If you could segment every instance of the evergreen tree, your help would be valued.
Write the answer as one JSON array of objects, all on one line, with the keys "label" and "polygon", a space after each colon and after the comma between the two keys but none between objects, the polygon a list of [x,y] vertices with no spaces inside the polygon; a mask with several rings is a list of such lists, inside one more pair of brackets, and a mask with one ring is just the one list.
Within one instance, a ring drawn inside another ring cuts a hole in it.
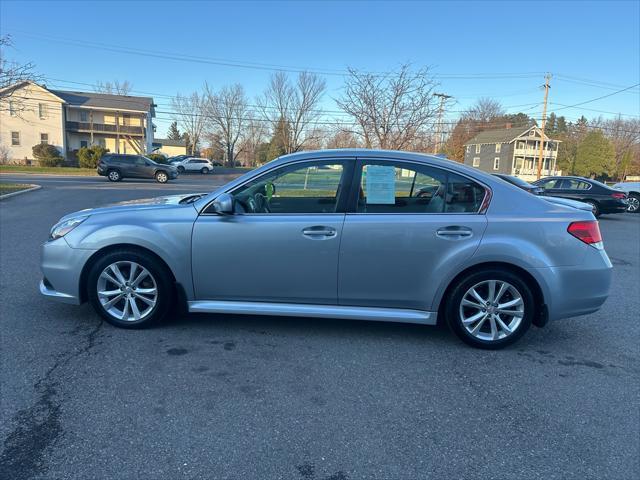
[{"label": "evergreen tree", "polygon": [[557,119],[556,114],[552,112],[547,119],[546,123],[545,124],[545,134],[551,137],[557,133]]},{"label": "evergreen tree", "polygon": [[568,132],[568,128],[565,117],[561,116],[557,118],[556,130],[558,134],[564,134]]},{"label": "evergreen tree", "polygon": [[615,151],[613,146],[600,130],[595,130],[586,134],[584,138],[577,146],[575,168],[575,173],[582,176],[591,177],[604,177],[609,175],[612,170],[615,157]]},{"label": "evergreen tree", "polygon": [[181,140],[184,138],[183,137],[178,128],[176,120],[170,124],[170,125],[167,132],[167,139],[172,140]]}]

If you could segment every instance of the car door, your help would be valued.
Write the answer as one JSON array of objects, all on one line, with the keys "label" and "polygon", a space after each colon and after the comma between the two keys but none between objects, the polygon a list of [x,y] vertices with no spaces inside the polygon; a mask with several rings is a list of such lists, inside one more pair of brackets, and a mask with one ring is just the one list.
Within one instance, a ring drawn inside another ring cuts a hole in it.
[{"label": "car door", "polygon": [[185,170],[192,172],[199,171],[201,167],[200,166],[199,160],[195,159],[192,159],[187,162]]},{"label": "car door", "polygon": [[220,216],[206,207],[195,223],[192,238],[192,268],[195,293],[198,300],[222,300],[322,304],[336,304],[338,258],[344,220],[345,182],[349,181],[354,161],[345,158],[300,162],[278,167],[229,191],[234,197],[236,214]]},{"label": "car door", "polygon": [[444,279],[475,252],[486,229],[487,219],[480,213],[487,190],[475,181],[449,171],[424,164],[405,161],[370,159],[358,160],[352,188],[352,203],[345,218],[340,253],[338,283],[339,304],[353,306],[404,308],[430,311],[435,294]]},{"label": "car door", "polygon": [[549,179],[545,179],[534,182],[533,184],[542,188],[543,188],[543,195],[554,196],[558,196],[561,192],[560,186],[563,179],[551,178]]},{"label": "car door", "polygon": [[129,167],[131,172],[130,176],[138,178],[144,178],[153,177],[153,174],[149,172],[151,169],[147,165],[146,159],[144,157],[135,155],[137,156],[128,156]]}]

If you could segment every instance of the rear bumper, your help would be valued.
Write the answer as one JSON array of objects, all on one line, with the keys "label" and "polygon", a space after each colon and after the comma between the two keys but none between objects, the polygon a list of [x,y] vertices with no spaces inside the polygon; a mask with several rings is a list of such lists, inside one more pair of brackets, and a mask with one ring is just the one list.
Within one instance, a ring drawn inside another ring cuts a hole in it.
[{"label": "rear bumper", "polygon": [[47,242],[41,246],[41,269],[44,277],[41,281],[39,287],[40,293],[49,298],[60,302],[79,305],[82,301],[80,280],[82,269],[95,250],[75,249],[71,248],[63,237],[59,239]]},{"label": "rear bumper", "polygon": [[620,200],[615,202],[608,202],[601,204],[601,213],[609,214],[614,213],[623,213],[627,211],[628,205],[627,201]]},{"label": "rear bumper", "polygon": [[609,296],[612,277],[612,265],[605,251],[590,247],[583,264],[574,266],[552,267],[537,269],[536,273],[542,277],[541,284],[545,284],[545,301],[548,307],[549,315],[549,320],[555,320],[589,314],[599,310]]}]

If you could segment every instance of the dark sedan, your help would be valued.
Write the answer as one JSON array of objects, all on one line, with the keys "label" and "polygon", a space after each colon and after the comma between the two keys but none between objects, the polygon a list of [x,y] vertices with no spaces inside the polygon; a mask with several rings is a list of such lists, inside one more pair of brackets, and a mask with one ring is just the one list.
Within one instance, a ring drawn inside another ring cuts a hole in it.
[{"label": "dark sedan", "polygon": [[522,179],[517,177],[504,174],[493,174],[493,175],[526,191],[533,194],[538,195],[542,194],[545,190],[543,188],[529,183]]},{"label": "dark sedan", "polygon": [[547,177],[536,181],[533,184],[544,189],[543,195],[565,198],[580,201],[592,205],[594,215],[597,217],[602,214],[621,213],[625,212],[628,207],[627,195],[624,192],[611,188],[604,184],[595,180],[581,177],[566,176],[564,177]]}]

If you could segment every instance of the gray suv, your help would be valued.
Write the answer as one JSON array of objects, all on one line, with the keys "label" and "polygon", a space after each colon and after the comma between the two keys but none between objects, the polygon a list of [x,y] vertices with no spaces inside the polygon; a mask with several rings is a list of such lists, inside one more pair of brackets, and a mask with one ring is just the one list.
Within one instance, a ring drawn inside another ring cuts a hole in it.
[{"label": "gray suv", "polygon": [[89,301],[106,321],[123,328],[142,327],[162,318],[180,301],[191,312],[300,316],[402,322],[430,325],[445,321],[464,342],[483,348],[500,348],[520,338],[532,324],[541,327],[551,320],[587,314],[598,310],[608,297],[613,267],[604,249],[598,223],[588,207],[584,210],[550,197],[535,196],[500,179],[455,162],[413,153],[349,149],[299,153],[279,158],[207,194],[176,195],[79,211],[65,216],[52,228],[49,240],[43,245],[41,294],[72,305]]},{"label": "gray suv", "polygon": [[102,176],[106,176],[110,181],[117,182],[124,178],[152,178],[161,183],[165,183],[170,179],[175,179],[178,175],[178,171],[175,166],[159,164],[148,158],[141,155],[119,154],[106,154],[101,158],[97,168],[97,173]]}]

